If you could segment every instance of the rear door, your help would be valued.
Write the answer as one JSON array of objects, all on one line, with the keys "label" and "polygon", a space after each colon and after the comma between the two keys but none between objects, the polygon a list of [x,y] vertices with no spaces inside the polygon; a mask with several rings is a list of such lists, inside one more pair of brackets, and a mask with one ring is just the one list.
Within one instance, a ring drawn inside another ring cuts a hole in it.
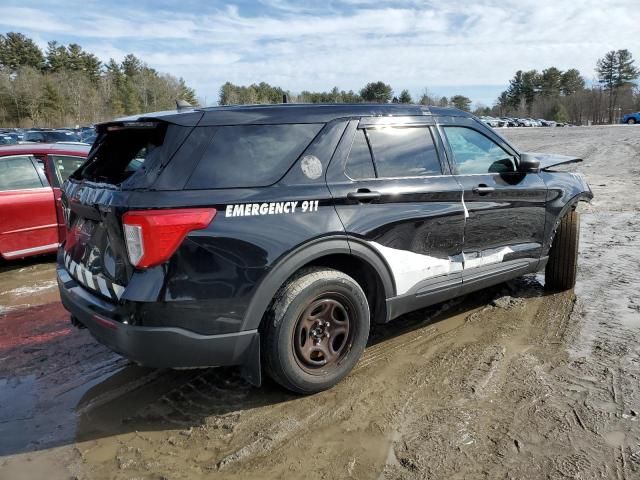
[{"label": "rear door", "polygon": [[334,198],[338,214],[353,242],[361,242],[373,249],[386,261],[395,279],[396,295],[412,297],[412,308],[419,306],[413,300],[445,287],[450,288],[461,283],[462,261],[461,257],[464,226],[464,211],[461,200],[462,190],[439,153],[441,148],[430,117],[407,117],[403,119],[365,119],[352,121],[346,131],[333,159],[327,174],[328,184]]},{"label": "rear door", "polygon": [[517,172],[518,154],[499,137],[470,119],[460,119],[460,123],[443,125],[441,130],[448,143],[448,153],[453,162],[455,177],[464,188],[464,201],[468,214],[464,235],[464,267],[463,282],[469,283],[498,275],[513,276],[514,272],[522,272],[537,263],[540,257],[544,234],[546,191],[546,186],[538,174]]},{"label": "rear door", "polygon": [[0,158],[0,252],[5,259],[17,258],[56,250],[58,243],[57,222],[52,188],[48,184],[45,177],[38,172],[36,160],[32,156],[22,155]]}]

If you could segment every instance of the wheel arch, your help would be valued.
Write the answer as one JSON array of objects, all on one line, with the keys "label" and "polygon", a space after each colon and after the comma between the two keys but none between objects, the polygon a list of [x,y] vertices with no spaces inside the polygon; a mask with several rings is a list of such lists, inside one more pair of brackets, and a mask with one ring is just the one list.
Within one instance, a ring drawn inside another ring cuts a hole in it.
[{"label": "wheel arch", "polygon": [[263,317],[279,288],[297,271],[306,266],[325,266],[339,270],[353,277],[362,287],[369,301],[373,320],[383,322],[387,320],[386,299],[395,296],[395,286],[391,272],[385,261],[370,247],[356,239],[344,237],[332,237],[319,239],[302,245],[279,260],[260,283],[249,304],[243,321],[242,330],[255,329],[259,327]]},{"label": "wheel arch", "polygon": [[586,191],[582,191],[569,199],[563,206],[555,217],[547,243],[544,245],[543,256],[547,256],[548,255],[556,235],[557,229],[562,219],[567,213],[568,211],[576,208],[580,202],[589,202],[593,197],[593,193]]}]

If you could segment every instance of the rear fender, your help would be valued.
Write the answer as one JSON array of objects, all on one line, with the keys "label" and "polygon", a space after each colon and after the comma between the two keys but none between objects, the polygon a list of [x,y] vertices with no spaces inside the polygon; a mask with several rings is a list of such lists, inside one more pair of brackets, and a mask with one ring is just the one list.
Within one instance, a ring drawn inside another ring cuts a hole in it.
[{"label": "rear fender", "polygon": [[370,248],[356,241],[352,243],[352,239],[344,237],[332,237],[319,239],[303,245],[281,259],[262,281],[258,287],[247,309],[241,330],[250,330],[258,328],[265,313],[278,290],[293,274],[305,265],[329,255],[342,254],[352,255],[367,262],[377,273],[382,283],[386,299],[395,296],[393,282],[389,268],[381,257]]}]

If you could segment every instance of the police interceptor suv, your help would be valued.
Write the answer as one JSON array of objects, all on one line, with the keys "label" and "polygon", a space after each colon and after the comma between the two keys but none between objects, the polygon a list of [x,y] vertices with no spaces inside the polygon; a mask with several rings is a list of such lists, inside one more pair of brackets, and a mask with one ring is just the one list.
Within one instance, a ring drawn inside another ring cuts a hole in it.
[{"label": "police interceptor suv", "polygon": [[388,322],[404,313],[544,268],[549,289],[571,289],[575,284],[579,226],[576,202],[593,198],[589,187],[580,175],[551,168],[580,158],[521,153],[477,118],[456,109],[403,105],[286,105],[218,107],[149,114],[98,125],[98,136],[86,162],[65,182],[63,200],[68,232],[58,254],[57,276],[62,300],[75,325],[87,327],[98,340],[125,357],[152,367],[196,367],[240,365],[246,379],[259,386],[262,369],[287,389],[308,394],[333,386],[349,373],[364,350],[371,323]]}]

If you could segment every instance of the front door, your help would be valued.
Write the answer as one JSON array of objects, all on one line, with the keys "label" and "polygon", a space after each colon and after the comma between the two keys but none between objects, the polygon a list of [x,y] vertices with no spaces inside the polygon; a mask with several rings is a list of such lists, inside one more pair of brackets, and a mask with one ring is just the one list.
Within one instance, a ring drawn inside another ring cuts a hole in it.
[{"label": "front door", "polygon": [[517,166],[518,158],[517,153],[496,135],[468,125],[446,125],[441,128],[449,146],[448,152],[454,161],[455,177],[464,189],[464,201],[467,214],[464,237],[464,267],[463,282],[504,274],[506,278],[517,272],[523,272],[536,266],[541,254],[544,233],[545,217],[546,186],[538,174],[518,172]]},{"label": "front door", "polygon": [[0,158],[0,254],[7,259],[18,258],[40,253],[54,251],[58,245],[57,222],[52,188],[45,184],[46,180],[38,172],[35,159],[30,156],[14,156]]},{"label": "front door", "polygon": [[376,251],[386,262],[393,275],[397,296],[422,297],[446,284],[448,288],[461,282],[462,260],[461,256],[464,227],[464,211],[461,200],[462,190],[454,177],[450,175],[444,158],[438,153],[439,139],[434,133],[431,119],[423,117],[407,117],[404,123],[378,123],[372,119],[353,120],[347,128],[329,168],[327,179],[340,218],[351,241],[363,243]]}]

